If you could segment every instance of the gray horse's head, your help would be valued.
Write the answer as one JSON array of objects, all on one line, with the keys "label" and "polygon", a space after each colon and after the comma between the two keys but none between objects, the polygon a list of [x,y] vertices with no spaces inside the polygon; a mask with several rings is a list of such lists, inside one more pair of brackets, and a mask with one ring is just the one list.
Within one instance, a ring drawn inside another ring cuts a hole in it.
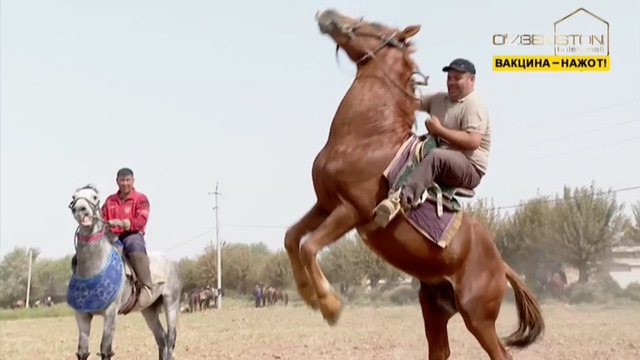
[{"label": "gray horse's head", "polygon": [[87,186],[76,189],[69,207],[75,219],[81,227],[88,228],[94,226],[97,221],[101,219],[100,210],[100,202],[99,193],[96,186],[92,184],[85,185]]}]

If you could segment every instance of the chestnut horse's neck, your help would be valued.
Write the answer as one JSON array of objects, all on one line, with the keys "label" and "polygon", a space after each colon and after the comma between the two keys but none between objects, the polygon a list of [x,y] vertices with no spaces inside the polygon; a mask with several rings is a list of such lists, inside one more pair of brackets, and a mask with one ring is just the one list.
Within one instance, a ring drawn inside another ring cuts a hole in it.
[{"label": "chestnut horse's neck", "polygon": [[379,138],[391,146],[395,145],[400,146],[411,134],[411,130],[415,120],[415,112],[418,108],[418,100],[413,96],[414,92],[410,79],[412,73],[417,70],[414,63],[409,57],[408,50],[403,52],[390,48],[379,53],[374,57],[358,67],[357,76],[341,102],[333,121],[328,141],[342,141],[348,138],[350,142],[360,139],[364,141],[374,138]]}]

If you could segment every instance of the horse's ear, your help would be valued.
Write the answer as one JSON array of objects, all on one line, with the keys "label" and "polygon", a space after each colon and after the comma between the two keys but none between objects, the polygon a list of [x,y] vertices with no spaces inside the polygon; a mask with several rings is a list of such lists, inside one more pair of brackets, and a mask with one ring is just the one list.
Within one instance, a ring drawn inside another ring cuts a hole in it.
[{"label": "horse's ear", "polygon": [[85,186],[85,188],[87,188],[92,190],[98,194],[99,194],[99,193],[98,189],[96,185],[92,183],[90,183]]},{"label": "horse's ear", "polygon": [[399,34],[399,38],[401,41],[405,41],[414,36],[420,31],[421,27],[420,25],[411,25],[407,27]]}]

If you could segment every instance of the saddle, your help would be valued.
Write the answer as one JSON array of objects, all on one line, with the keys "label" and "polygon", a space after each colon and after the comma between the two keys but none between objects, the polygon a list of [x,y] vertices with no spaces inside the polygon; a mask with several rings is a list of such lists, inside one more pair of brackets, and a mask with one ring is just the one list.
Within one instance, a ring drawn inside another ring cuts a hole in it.
[{"label": "saddle", "polygon": [[[375,218],[375,222],[383,228],[401,211],[406,211],[409,209],[403,209],[400,200],[400,193],[407,179],[428,153],[439,146],[439,139],[433,137],[426,134],[418,137],[418,139],[410,150],[411,155],[406,163],[399,163],[391,166],[403,166],[395,180],[390,186],[389,196],[378,205],[374,210]],[[442,217],[445,208],[450,211],[454,212],[458,212],[462,210],[462,206],[456,197],[472,198],[476,195],[474,190],[465,188],[448,186],[435,182],[425,190],[420,199],[419,204],[429,201],[435,203],[436,207],[437,217]]]},{"label": "saddle", "polygon": [[438,217],[441,217],[443,213],[443,207],[455,212],[462,210],[462,206],[456,197],[472,198],[476,195],[474,190],[458,187],[453,187],[445,186],[435,183],[425,191],[422,198],[422,202],[427,201],[431,201],[435,203],[437,207],[437,213]]}]

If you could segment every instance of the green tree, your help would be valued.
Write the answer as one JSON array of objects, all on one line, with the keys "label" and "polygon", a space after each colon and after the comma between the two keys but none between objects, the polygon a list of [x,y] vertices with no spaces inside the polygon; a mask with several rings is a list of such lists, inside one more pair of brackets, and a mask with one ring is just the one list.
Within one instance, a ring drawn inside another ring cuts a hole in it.
[{"label": "green tree", "polygon": [[[7,306],[19,299],[25,299],[28,280],[28,265],[29,261],[28,254],[29,250],[25,247],[17,247],[5,255],[0,265],[0,305]],[[32,248],[32,280],[33,276],[34,264],[37,259],[40,252],[38,248]]]},{"label": "green tree", "polygon": [[328,280],[332,283],[344,283],[348,286],[358,284],[363,278],[364,274],[358,271],[357,260],[356,254],[358,250],[358,243],[359,239],[353,236],[344,236],[326,248],[319,254],[319,259],[320,265]]},{"label": "green tree", "polygon": [[591,273],[603,263],[611,258],[612,248],[621,242],[625,218],[623,212],[623,204],[618,204],[614,193],[597,191],[594,185],[587,187],[580,187],[573,189],[565,185],[563,196],[556,201],[554,212],[553,232],[554,238],[558,243],[565,259],[579,270],[579,282],[587,282]]},{"label": "green tree", "polygon": [[262,283],[268,284],[278,288],[286,288],[293,285],[293,276],[288,256],[285,250],[281,250],[267,257],[260,278]]},{"label": "green tree", "polygon": [[515,270],[526,275],[526,279],[535,279],[537,269],[549,262],[557,259],[554,249],[554,245],[551,241],[551,230],[550,226],[553,216],[552,211],[553,207],[550,198],[545,196],[539,196],[523,203],[509,216],[505,219],[497,232],[495,240],[504,260],[510,264]]},{"label": "green tree", "polygon": [[389,283],[395,283],[405,274],[389,264],[375,253],[369,249],[356,232],[350,232],[344,236],[338,241],[328,247],[321,255],[321,265],[325,274],[330,282],[341,282],[347,285],[351,285],[359,283],[364,279],[368,280],[374,290],[382,279]]},{"label": "green tree", "polygon": [[188,292],[195,288],[199,286],[200,278],[198,271],[198,264],[196,260],[191,258],[185,257],[179,260],[179,265],[184,284],[183,285],[183,291]]},{"label": "green tree", "polygon": [[640,246],[640,201],[638,201],[631,205],[632,215],[630,219],[625,223],[624,235],[623,236],[622,245],[634,246]]},{"label": "green tree", "polygon": [[[247,293],[251,291],[254,285],[260,281],[261,274],[260,273],[266,260],[271,254],[267,247],[263,244],[243,244],[239,243],[225,246],[221,248],[223,288],[228,289],[232,289],[242,293]],[[208,247],[202,255],[196,260],[196,266],[199,277],[198,283],[200,286],[211,285],[215,285],[217,280],[217,264],[216,249],[213,247]]]},{"label": "green tree", "polygon": [[68,255],[61,258],[55,259],[45,258],[47,259],[40,258],[33,264],[32,279],[32,292],[31,294],[33,299],[38,299],[42,301],[48,296],[59,297],[64,296],[72,273],[70,264],[72,255]]},{"label": "green tree", "polygon": [[498,209],[494,205],[493,200],[489,203],[487,199],[479,199],[475,201],[465,204],[464,211],[466,212],[485,226],[494,237],[494,239],[498,232],[503,220]]},{"label": "green tree", "polygon": [[356,251],[354,259],[356,272],[369,280],[370,285],[372,289],[376,289],[378,287],[380,280],[384,280],[388,283],[391,284],[395,283],[403,277],[404,273],[399,270],[388,263],[375,253],[363,242],[358,234],[354,233],[352,236],[356,238]]}]

